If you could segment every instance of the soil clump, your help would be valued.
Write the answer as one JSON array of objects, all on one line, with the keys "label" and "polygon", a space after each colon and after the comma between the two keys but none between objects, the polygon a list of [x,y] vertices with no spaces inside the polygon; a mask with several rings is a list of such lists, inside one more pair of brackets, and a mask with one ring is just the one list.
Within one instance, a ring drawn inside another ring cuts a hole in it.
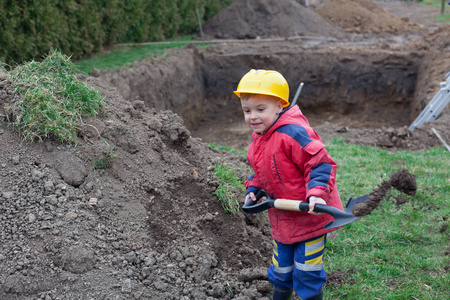
[{"label": "soil clump", "polygon": [[417,185],[415,180],[415,176],[412,174],[406,169],[402,168],[392,173],[392,174],[389,181],[392,187],[393,187],[401,192],[412,196],[416,194],[417,189]]},{"label": "soil clump", "polygon": [[352,274],[357,272],[354,268],[352,268],[346,272],[345,272],[341,270],[335,270],[327,274],[327,281],[325,285],[328,286],[335,286],[335,287],[339,286],[343,284],[354,284],[355,280],[352,278]]},{"label": "soil clump", "polygon": [[[364,216],[369,214],[375,209],[379,206],[380,202],[384,199],[388,191],[393,187],[401,192],[411,196],[416,194],[417,186],[414,175],[410,173],[407,169],[401,168],[392,173],[389,180],[384,180],[369,194],[369,198],[365,201],[357,204],[353,207],[352,211],[355,216]],[[402,200],[404,201],[398,201],[397,204],[401,204],[405,202],[403,197]]]}]

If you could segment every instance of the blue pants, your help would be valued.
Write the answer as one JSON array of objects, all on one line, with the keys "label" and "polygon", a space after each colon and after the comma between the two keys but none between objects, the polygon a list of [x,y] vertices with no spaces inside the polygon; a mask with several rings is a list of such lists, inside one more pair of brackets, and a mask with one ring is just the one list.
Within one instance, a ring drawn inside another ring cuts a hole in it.
[{"label": "blue pants", "polygon": [[270,282],[275,286],[285,289],[294,289],[298,296],[303,299],[307,299],[317,295],[321,289],[327,278],[323,266],[323,257],[326,240],[326,234],[308,240],[292,244],[283,244],[273,240],[273,249],[272,264],[268,271],[268,277]]}]

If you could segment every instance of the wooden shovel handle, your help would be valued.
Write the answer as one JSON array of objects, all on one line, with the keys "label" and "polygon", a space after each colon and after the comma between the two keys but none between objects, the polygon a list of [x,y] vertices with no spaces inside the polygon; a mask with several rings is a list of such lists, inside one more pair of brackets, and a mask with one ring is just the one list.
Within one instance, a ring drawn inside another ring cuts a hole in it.
[{"label": "wooden shovel handle", "polygon": [[274,203],[274,207],[281,210],[300,211],[309,211],[309,204],[306,202],[296,200],[280,199],[276,199]]},{"label": "wooden shovel handle", "polygon": [[[309,211],[309,203],[303,201],[283,199],[276,199],[274,202],[274,207],[278,209],[285,210],[297,211],[301,211],[305,212]],[[322,204],[315,204],[313,212],[320,212],[329,214],[336,218],[336,217],[341,216],[352,216],[352,214],[331,206]]]}]

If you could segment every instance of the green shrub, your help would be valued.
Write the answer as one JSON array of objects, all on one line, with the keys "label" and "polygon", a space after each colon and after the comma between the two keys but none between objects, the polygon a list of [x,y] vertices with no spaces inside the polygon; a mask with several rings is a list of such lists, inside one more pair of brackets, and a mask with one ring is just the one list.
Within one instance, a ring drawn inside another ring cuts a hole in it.
[{"label": "green shrub", "polygon": [[199,31],[195,8],[198,8],[202,22],[213,16],[233,1],[231,0],[131,0],[127,1],[111,0],[86,0],[82,1],[70,0],[36,0],[27,2],[21,1],[0,1],[0,59],[9,64],[19,63],[33,59],[38,60],[52,49],[60,49],[62,53],[78,59],[100,51],[104,46],[108,47],[117,43],[159,41],[179,35],[185,35]]}]

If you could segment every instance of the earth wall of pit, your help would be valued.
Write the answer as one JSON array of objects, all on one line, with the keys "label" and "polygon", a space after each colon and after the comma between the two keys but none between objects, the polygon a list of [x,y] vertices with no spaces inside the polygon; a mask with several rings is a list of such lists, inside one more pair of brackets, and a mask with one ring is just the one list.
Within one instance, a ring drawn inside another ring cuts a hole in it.
[{"label": "earth wall of pit", "polygon": [[274,69],[282,73],[288,81],[290,88],[290,99],[292,100],[300,82],[304,83],[298,102],[303,112],[317,115],[334,114],[346,115],[369,127],[379,127],[382,121],[388,126],[400,126],[409,125],[421,107],[415,103],[416,83],[422,56],[414,52],[347,48],[311,49],[281,50],[276,52],[260,50],[247,53],[239,52],[233,53],[220,51],[220,47],[207,50],[193,47],[176,50],[170,57],[156,61],[144,62],[129,69],[103,74],[103,79],[117,87],[122,96],[130,101],[141,100],[149,107],[154,107],[158,110],[172,110],[184,119],[186,127],[190,129],[197,128],[201,120],[219,114],[239,115],[240,110],[239,103],[232,91],[235,90],[241,77],[251,69]]}]

